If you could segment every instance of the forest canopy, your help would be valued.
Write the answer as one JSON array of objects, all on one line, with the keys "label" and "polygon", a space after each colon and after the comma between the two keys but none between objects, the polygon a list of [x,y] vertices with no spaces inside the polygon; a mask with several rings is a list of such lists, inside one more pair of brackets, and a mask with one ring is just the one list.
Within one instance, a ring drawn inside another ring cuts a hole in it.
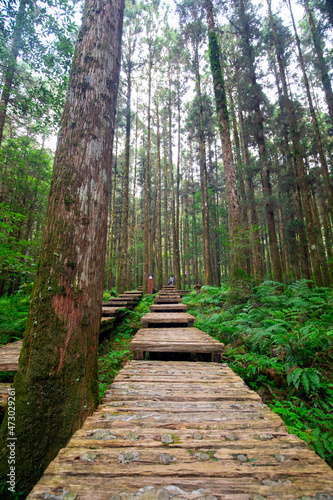
[{"label": "forest canopy", "polygon": [[[287,283],[301,278],[311,280],[317,285],[330,285],[332,278],[332,138],[333,98],[331,82],[332,62],[332,14],[330,2],[323,0],[292,2],[235,0],[231,2],[196,2],[189,0],[165,3],[155,0],[146,2],[127,2],[125,9],[122,45],[122,63],[111,177],[105,288],[121,291],[145,283],[144,276],[152,272],[159,287],[173,274],[179,287],[186,288],[193,284],[220,285],[221,281],[237,279],[261,283],[265,278]],[[80,20],[81,2],[66,0],[3,2],[0,13],[1,98],[0,104],[1,176],[0,186],[1,222],[1,270],[0,295],[13,293],[33,280],[51,177],[54,143],[66,93],[69,71]]]}]

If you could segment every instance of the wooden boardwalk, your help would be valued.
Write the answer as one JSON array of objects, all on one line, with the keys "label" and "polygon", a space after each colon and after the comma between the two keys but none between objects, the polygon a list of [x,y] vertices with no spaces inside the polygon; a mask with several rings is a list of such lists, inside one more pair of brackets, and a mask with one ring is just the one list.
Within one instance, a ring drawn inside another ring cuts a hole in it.
[{"label": "wooden boardwalk", "polygon": [[[289,434],[282,420],[264,404],[258,394],[250,390],[226,364],[210,362],[162,361],[133,360],[127,363],[114,380],[97,410],[72,437],[66,447],[62,449],[29,495],[27,499],[116,500],[260,500],[266,499],[287,500],[333,500],[333,470],[298,438]],[[221,353],[223,345],[198,329],[188,326],[181,328],[172,326],[174,317],[188,313],[164,312],[162,324],[170,322],[167,328],[143,328],[134,336],[130,348],[137,354],[157,350],[171,353],[178,350],[194,352],[201,348],[211,353]],[[160,312],[150,312],[141,320],[143,324],[152,325],[151,316],[162,317]]]},{"label": "wooden boardwalk", "polygon": [[184,500],[213,500],[217,499],[244,500],[281,499],[308,500],[312,498],[327,500],[333,498],[333,470],[296,436],[289,435],[283,421],[263,404],[259,396],[244,385],[243,381],[224,364],[210,363],[131,361],[120,372],[106,394],[100,407],[73,436],[66,447],[62,449],[28,497],[30,499],[55,498],[82,500]]}]

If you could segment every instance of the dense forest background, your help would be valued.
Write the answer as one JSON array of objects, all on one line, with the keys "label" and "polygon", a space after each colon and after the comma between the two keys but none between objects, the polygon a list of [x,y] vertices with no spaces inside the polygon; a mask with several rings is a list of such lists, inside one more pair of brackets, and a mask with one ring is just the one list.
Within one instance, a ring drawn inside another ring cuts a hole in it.
[{"label": "dense forest background", "polygon": [[[145,283],[144,276],[152,272],[159,287],[173,273],[178,287],[187,288],[196,283],[218,286],[229,279],[233,258],[242,253],[242,277],[258,283],[268,279],[287,283],[301,279],[312,280],[318,287],[332,284],[332,146],[333,96],[330,78],[332,66],[332,5],[324,0],[292,2],[218,1],[214,5],[215,29],[224,80],[224,94],[232,147],[232,168],[235,175],[234,193],[239,207],[239,220],[234,228],[229,174],[230,168],[221,152],[221,122],[216,111],[212,73],[215,56],[206,36],[210,2],[201,3],[190,0],[169,4],[154,1],[128,2],[125,13],[122,48],[122,66],[113,156],[105,287],[121,291]],[[2,2],[0,17],[1,98],[0,105],[1,174],[0,181],[1,232],[0,237],[0,295],[10,294],[32,283],[42,233],[52,169],[53,147],[65,96],[69,69],[76,38],[82,4],[68,0],[29,1]]]}]

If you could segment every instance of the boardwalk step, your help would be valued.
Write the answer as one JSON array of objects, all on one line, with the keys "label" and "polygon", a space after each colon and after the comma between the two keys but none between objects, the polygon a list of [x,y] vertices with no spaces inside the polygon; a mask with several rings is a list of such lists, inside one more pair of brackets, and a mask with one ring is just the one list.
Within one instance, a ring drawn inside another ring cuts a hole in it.
[{"label": "boardwalk step", "polygon": [[165,303],[181,303],[182,301],[183,300],[179,297],[157,297],[154,299],[154,303],[156,304]]},{"label": "boardwalk step", "polygon": [[177,312],[181,311],[186,312],[188,307],[184,304],[179,303],[171,304],[167,303],[165,304],[155,304],[150,306],[150,311],[155,312]]},{"label": "boardwalk step", "polygon": [[208,353],[223,352],[224,345],[210,336],[196,328],[147,328],[145,329],[140,329],[133,338],[130,344],[130,350],[134,351],[157,352],[177,352]]},{"label": "boardwalk step", "polygon": [[152,325],[157,325],[155,326],[169,324],[171,325],[174,324],[178,325],[183,324],[189,326],[187,327],[192,327],[196,318],[188,313],[184,312],[178,313],[159,313],[148,313],[141,318],[141,322],[144,328],[152,327]]},{"label": "boardwalk step", "polygon": [[106,394],[103,403],[75,434],[45,471],[44,475],[29,495],[29,499],[50,498],[66,491],[68,498],[110,500],[203,499],[251,500],[266,498],[286,500],[312,497],[330,499],[333,492],[333,473],[329,466],[295,436],[289,435],[283,421],[265,405],[257,394],[246,387],[242,380],[224,364],[204,363],[131,361],[120,372]]}]

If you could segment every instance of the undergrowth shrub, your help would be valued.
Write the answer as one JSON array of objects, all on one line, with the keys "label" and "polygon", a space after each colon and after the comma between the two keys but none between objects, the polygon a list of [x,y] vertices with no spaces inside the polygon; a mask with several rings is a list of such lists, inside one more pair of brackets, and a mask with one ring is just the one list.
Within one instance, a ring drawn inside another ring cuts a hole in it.
[{"label": "undergrowth shrub", "polygon": [[0,298],[0,345],[17,340],[22,339],[26,323],[30,299],[29,296],[18,293],[10,296],[11,297],[4,296]]},{"label": "undergrowth shrub", "polygon": [[226,288],[203,287],[203,292],[199,294],[191,293],[182,300],[189,305],[188,312],[196,316],[197,320],[195,326],[205,331],[226,345],[224,357],[232,369],[243,378],[252,389],[257,390],[264,400],[271,408],[282,416],[292,431],[304,440],[333,466],[333,406],[332,375],[333,347],[333,292],[331,288],[317,287],[309,288],[308,280],[301,280],[286,286],[273,281],[267,281],[254,289],[253,298],[244,305],[237,305],[223,312],[223,299],[227,292]]}]

